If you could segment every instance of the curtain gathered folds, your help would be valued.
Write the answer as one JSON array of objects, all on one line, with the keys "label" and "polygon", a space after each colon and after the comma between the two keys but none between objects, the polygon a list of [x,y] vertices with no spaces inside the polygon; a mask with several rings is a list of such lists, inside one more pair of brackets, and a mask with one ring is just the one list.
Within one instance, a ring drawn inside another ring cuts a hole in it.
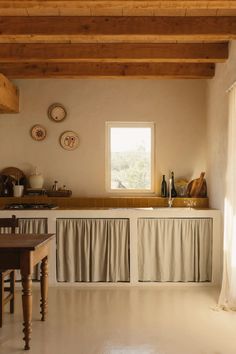
[{"label": "curtain gathered folds", "polygon": [[234,84],[229,93],[229,108],[228,131],[228,150],[227,159],[226,182],[226,190],[224,208],[224,262],[222,286],[218,304],[220,308],[236,310],[236,87]]},{"label": "curtain gathered folds", "polygon": [[19,219],[19,233],[22,233],[43,234],[48,232],[47,222],[47,218],[29,218],[25,219]]},{"label": "curtain gathered folds", "polygon": [[57,219],[57,280],[71,282],[108,282],[129,281],[129,219]]},{"label": "curtain gathered folds", "polygon": [[212,271],[212,219],[170,219],[140,218],[138,221],[138,243],[139,265],[139,281],[180,282],[198,282],[211,281]]},{"label": "curtain gathered folds", "polygon": [[[28,233],[40,234],[47,233],[47,218],[19,218],[18,228],[16,229],[16,233],[19,233],[23,234]],[[12,229],[8,228],[0,228],[0,233],[10,233]]]}]

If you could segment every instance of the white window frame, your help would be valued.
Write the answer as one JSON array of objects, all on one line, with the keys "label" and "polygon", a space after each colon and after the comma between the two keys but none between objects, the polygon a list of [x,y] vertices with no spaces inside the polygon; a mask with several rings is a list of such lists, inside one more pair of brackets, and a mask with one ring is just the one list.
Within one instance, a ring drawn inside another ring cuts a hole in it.
[{"label": "white window frame", "polygon": [[[106,140],[105,165],[106,173],[105,172],[106,180],[106,191],[110,193],[119,194],[154,194],[155,190],[155,183],[154,179],[155,173],[155,122],[124,122],[110,121],[106,123],[106,134],[105,132]],[[151,128],[151,189],[111,189],[111,163],[110,158],[111,154],[110,147],[110,134],[111,128],[118,128],[120,127],[127,128],[132,127],[130,128],[140,127],[147,128]]]}]

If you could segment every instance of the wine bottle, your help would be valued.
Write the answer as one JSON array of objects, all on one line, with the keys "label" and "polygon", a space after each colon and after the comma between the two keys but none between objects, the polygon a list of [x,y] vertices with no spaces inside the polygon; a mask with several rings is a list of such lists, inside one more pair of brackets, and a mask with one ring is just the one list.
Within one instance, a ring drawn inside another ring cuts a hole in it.
[{"label": "wine bottle", "polygon": [[177,194],[174,183],[174,173],[172,170],[171,175],[172,182],[171,185],[171,197],[173,198],[177,197]]},{"label": "wine bottle", "polygon": [[161,185],[161,197],[167,197],[167,184],[165,179],[165,175],[163,175],[163,177]]}]

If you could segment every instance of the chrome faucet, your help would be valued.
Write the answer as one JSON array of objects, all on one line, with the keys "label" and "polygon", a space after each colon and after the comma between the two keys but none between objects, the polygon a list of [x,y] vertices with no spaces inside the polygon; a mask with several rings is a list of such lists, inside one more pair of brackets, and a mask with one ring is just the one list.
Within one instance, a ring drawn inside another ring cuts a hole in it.
[{"label": "chrome faucet", "polygon": [[172,184],[172,180],[170,177],[169,182],[169,189],[168,202],[168,206],[171,207],[172,207],[173,202],[174,198],[172,198],[171,194]]},{"label": "chrome faucet", "polygon": [[173,198],[170,196],[169,195],[168,202],[168,206],[171,207],[172,207],[172,206],[174,199],[175,198]]}]

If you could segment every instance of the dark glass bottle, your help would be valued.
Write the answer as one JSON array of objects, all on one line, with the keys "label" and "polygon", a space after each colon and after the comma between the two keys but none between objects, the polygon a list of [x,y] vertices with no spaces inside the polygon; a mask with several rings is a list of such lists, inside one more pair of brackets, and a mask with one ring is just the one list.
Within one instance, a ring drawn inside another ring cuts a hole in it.
[{"label": "dark glass bottle", "polygon": [[161,197],[167,197],[167,184],[165,179],[165,175],[163,175],[163,177],[161,185]]},{"label": "dark glass bottle", "polygon": [[173,198],[177,197],[177,194],[174,183],[174,172],[171,172],[171,181],[172,179],[171,188],[171,197]]}]

